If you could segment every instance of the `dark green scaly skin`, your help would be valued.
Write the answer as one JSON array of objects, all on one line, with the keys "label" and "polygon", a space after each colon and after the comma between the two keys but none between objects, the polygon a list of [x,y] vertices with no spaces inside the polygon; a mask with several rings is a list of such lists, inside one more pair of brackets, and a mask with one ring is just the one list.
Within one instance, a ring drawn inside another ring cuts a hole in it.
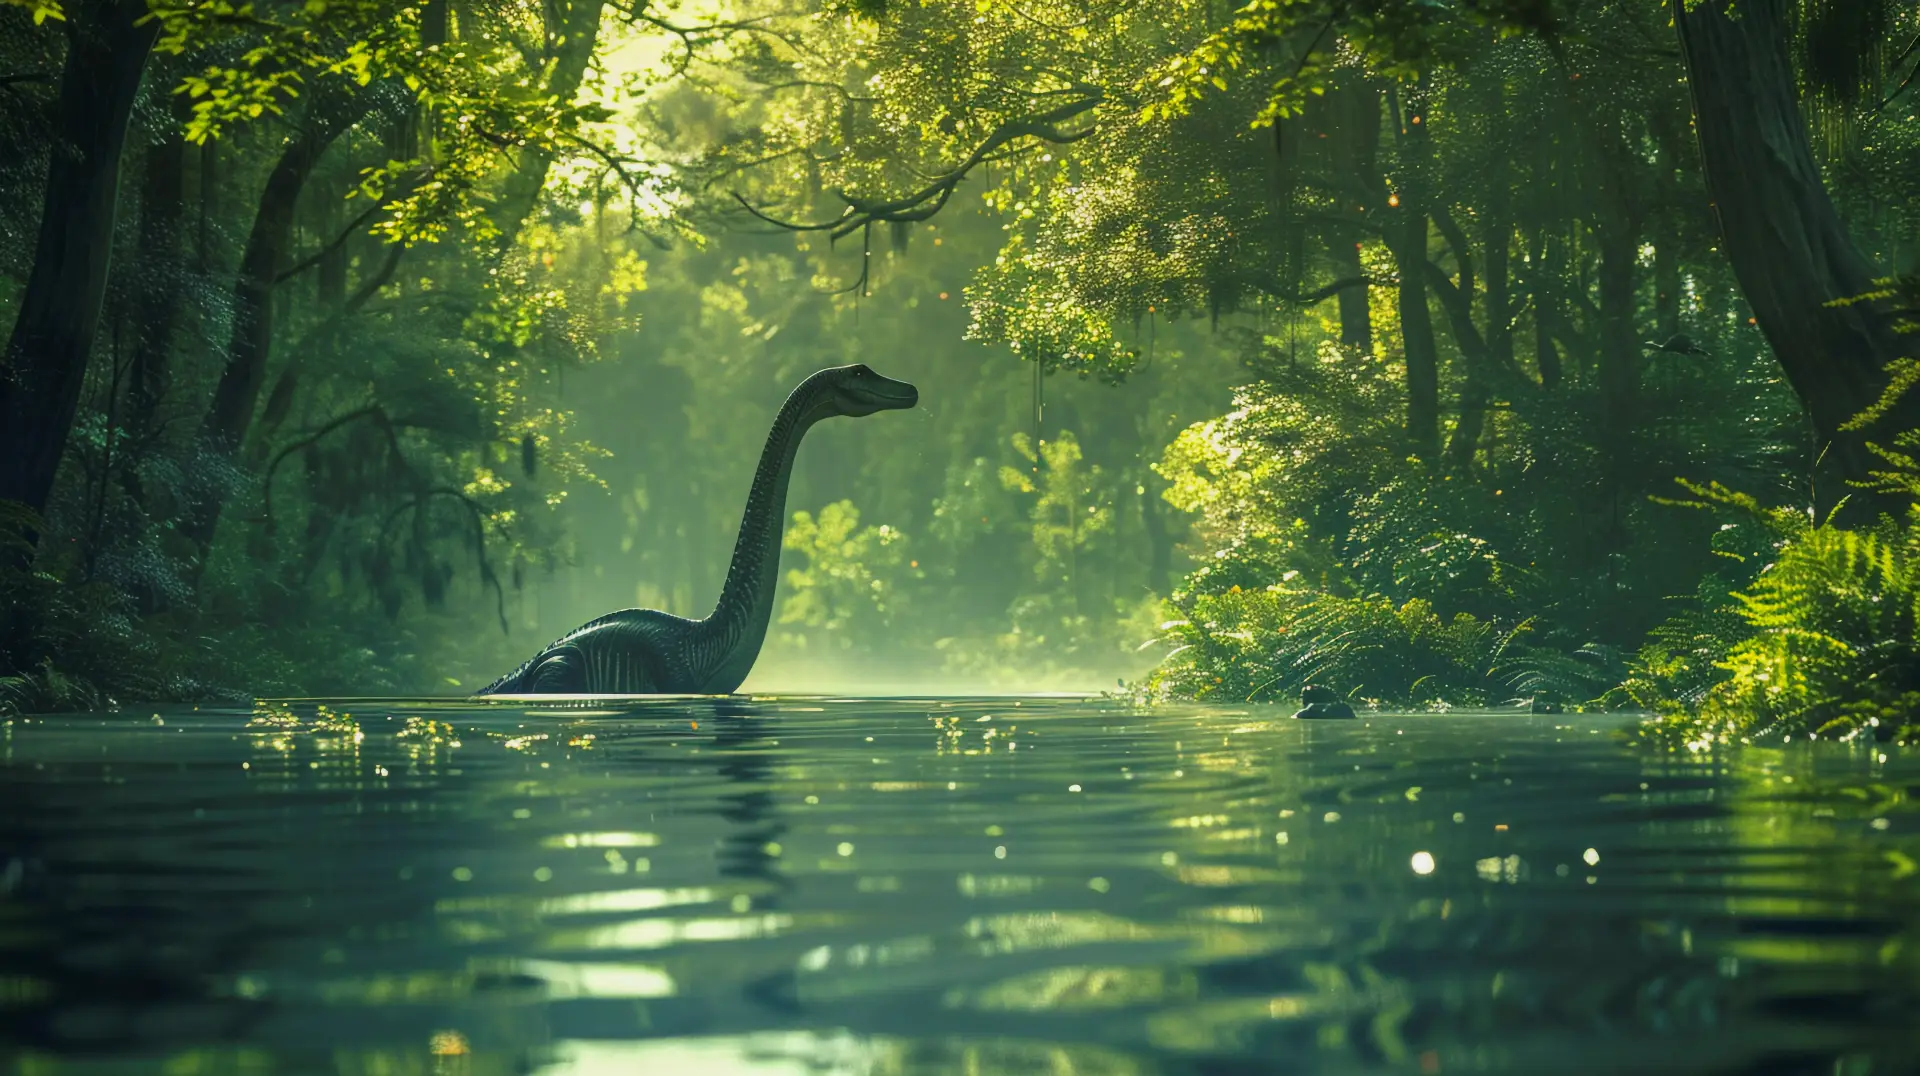
[{"label": "dark green scaly skin", "polygon": [[918,395],[911,385],[881,377],[861,365],[819,371],[794,390],[777,414],[754,477],[727,577],[714,612],[697,622],[653,609],[626,609],[607,614],[572,631],[477,694],[729,694],[738,688],[754,665],[769,626],[778,579],[785,504],[795,455],[805,434],[817,421],[836,415],[862,416],[881,410],[914,406]]}]

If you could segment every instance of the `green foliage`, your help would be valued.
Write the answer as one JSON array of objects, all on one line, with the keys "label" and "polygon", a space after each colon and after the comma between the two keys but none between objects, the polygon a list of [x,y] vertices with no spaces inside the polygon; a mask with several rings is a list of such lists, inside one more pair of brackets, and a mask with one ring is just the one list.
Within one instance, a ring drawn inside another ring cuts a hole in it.
[{"label": "green foliage", "polygon": [[1467,614],[1443,615],[1422,599],[1399,604],[1381,597],[1340,597],[1282,585],[1196,596],[1184,604],[1185,618],[1163,625],[1174,648],[1148,681],[1149,692],[1192,698],[1238,701],[1283,701],[1298,698],[1304,685],[1327,686],[1349,697],[1386,705],[1480,705],[1504,699],[1503,665],[1525,627],[1504,632]]},{"label": "green foliage", "polygon": [[860,512],[851,501],[843,500],[822,507],[817,519],[807,511],[796,512],[783,540],[783,547],[806,558],[805,566],[787,570],[779,623],[801,629],[788,643],[802,648],[837,647],[845,651],[858,646],[866,650],[883,647],[901,612],[901,584],[908,562],[906,536],[890,525],[860,526]]},{"label": "green foliage", "polygon": [[30,13],[34,25],[41,25],[50,19],[54,21],[66,21],[65,7],[57,0],[5,0],[6,5],[20,8]]},{"label": "green foliage", "polygon": [[1062,431],[1051,441],[1033,442],[1025,433],[1014,433],[1010,443],[1027,467],[1003,466],[998,474],[1003,488],[1032,497],[1028,510],[1036,580],[1059,586],[1071,599],[1077,595],[1078,567],[1083,552],[1103,534],[1110,532],[1114,522],[1112,506],[1103,503],[1103,476],[1098,466],[1086,467],[1078,441],[1071,431]]},{"label": "green foliage", "polygon": [[[1873,289],[1860,295],[1842,298],[1828,303],[1828,307],[1841,308],[1865,304],[1889,305],[1895,332],[1904,335],[1920,334],[1920,273],[1909,274],[1877,280]],[[1888,383],[1876,401],[1841,426],[1843,430],[1867,429],[1885,417],[1905,395],[1920,383],[1920,359],[1905,356],[1893,359],[1888,365]]]},{"label": "green foliage", "polygon": [[[1703,693],[1692,712],[1668,705],[1668,719],[1656,730],[1695,744],[1779,734],[1849,739],[1863,734],[1916,735],[1920,728],[1909,728],[1920,703],[1920,643],[1916,643],[1915,616],[1920,589],[1914,556],[1920,549],[1920,515],[1898,532],[1874,535],[1827,526],[1812,528],[1782,547],[1778,558],[1749,587],[1734,594],[1742,634],[1716,665],[1725,675]],[[1643,677],[1688,688],[1691,669],[1648,662]]]},{"label": "green foliage", "polygon": [[[1750,566],[1745,585],[1730,590],[1720,576],[1707,576],[1690,608],[1655,629],[1621,689],[1623,697],[1662,716],[1649,730],[1663,739],[1699,748],[1733,739],[1793,735],[1832,738],[1910,736],[1920,693],[1920,637],[1916,637],[1916,612],[1920,607],[1920,506],[1910,510],[1904,522],[1885,519],[1877,530],[1863,531],[1811,523],[1802,511],[1763,509],[1754,499],[1719,488],[1693,487],[1700,503],[1748,522],[1746,539],[1737,523],[1720,530],[1747,549],[1721,551],[1737,563]],[[1904,453],[1890,448],[1881,481],[1886,491],[1913,498],[1920,493],[1920,468]],[[1920,443],[1920,435],[1906,434],[1898,442],[1905,449]]]},{"label": "green foliage", "polygon": [[[45,534],[34,570],[9,576],[0,669],[15,707],[271,689],[420,690],[474,684],[564,628],[628,600],[700,616],[718,585],[749,468],[782,392],[811,370],[860,360],[919,384],[930,406],[910,421],[833,424],[812,437],[794,481],[795,514],[770,668],[842,655],[980,684],[1103,683],[1178,647],[1150,684],[1161,695],[1283,700],[1311,681],[1390,704],[1594,701],[1715,715],[1729,727],[1842,731],[1903,704],[1911,614],[1906,523],[1868,534],[1817,528],[1797,505],[1811,463],[1801,414],[1723,261],[1687,130],[1690,103],[1665,4],[1399,0],[766,2],[712,24],[578,2],[469,9],[418,0],[344,0],[264,6],[222,2],[155,5],[161,46],[131,144],[120,266],[70,454],[47,519],[0,525],[0,557]],[[1873,136],[1828,139],[1834,196],[1895,274],[1852,302],[1910,308],[1916,124],[1898,108],[1848,127],[1896,86],[1868,45],[1910,22],[1910,5],[1804,2],[1791,42],[1824,127]],[[222,377],[241,257],[259,220],[289,219],[257,419],[231,459],[198,444],[208,388]],[[25,151],[0,169],[0,206],[33,205],[51,83],[15,82],[0,122]],[[14,70],[57,67],[59,5],[7,0]],[[218,149],[186,155],[176,187],[200,196],[168,238],[143,183],[178,134]],[[289,204],[261,198],[299,133],[343,123]],[[1885,446],[1884,495],[1919,491],[1911,441]],[[227,507],[210,547],[184,535],[207,500]],[[148,326],[156,281],[169,284],[177,318]],[[158,401],[125,383],[165,356]],[[13,259],[34,222],[5,209]],[[1880,412],[1917,377],[1902,359]]]}]

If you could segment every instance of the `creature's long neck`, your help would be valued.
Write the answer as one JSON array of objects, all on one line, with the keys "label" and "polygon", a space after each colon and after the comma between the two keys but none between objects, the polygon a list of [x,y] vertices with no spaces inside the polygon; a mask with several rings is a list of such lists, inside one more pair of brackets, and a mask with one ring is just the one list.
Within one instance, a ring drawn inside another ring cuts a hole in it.
[{"label": "creature's long neck", "polygon": [[778,580],[785,506],[795,454],[806,431],[819,419],[815,407],[817,391],[805,383],[788,398],[775,419],[754,476],[728,573],[716,609],[701,623],[706,630],[700,671],[711,678],[706,690],[723,694],[737,688],[757,657],[770,622]]}]

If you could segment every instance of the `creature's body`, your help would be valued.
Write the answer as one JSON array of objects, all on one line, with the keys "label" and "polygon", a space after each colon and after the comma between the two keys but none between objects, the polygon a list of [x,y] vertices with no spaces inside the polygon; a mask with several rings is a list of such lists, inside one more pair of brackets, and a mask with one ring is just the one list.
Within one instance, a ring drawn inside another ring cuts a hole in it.
[{"label": "creature's body", "polygon": [[1356,715],[1351,706],[1330,689],[1319,686],[1308,686],[1302,690],[1303,708],[1292,715],[1296,719],[1355,719]]},{"label": "creature's body", "polygon": [[837,415],[860,417],[882,410],[910,408],[918,402],[915,387],[877,375],[863,365],[823,370],[807,378],[789,397],[776,417],[754,478],[726,581],[713,614],[696,621],[649,609],[628,609],[607,614],[567,634],[478,694],[727,694],[739,687],[755,663],[769,625],[777,582],[786,496],[798,445],[813,423]]}]

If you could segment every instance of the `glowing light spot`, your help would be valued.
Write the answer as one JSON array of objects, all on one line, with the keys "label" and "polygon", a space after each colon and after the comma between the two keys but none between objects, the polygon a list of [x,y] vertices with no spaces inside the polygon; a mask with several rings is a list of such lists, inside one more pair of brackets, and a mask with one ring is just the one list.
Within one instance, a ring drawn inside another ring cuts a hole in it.
[{"label": "glowing light spot", "polygon": [[536,869],[533,873],[534,880],[538,882],[546,882],[551,880],[553,876],[553,871],[547,867],[543,866]]},{"label": "glowing light spot", "polygon": [[1095,877],[1090,880],[1087,887],[1094,892],[1105,893],[1110,890],[1110,883],[1103,877]]},{"label": "glowing light spot", "polygon": [[1423,850],[1412,854],[1410,865],[1414,873],[1423,876],[1432,874],[1436,866],[1435,858],[1431,853]]},{"label": "glowing light spot", "polygon": [[838,844],[836,851],[842,857],[849,857],[853,854],[855,846],[850,842],[842,842]]},{"label": "glowing light spot", "polygon": [[466,882],[472,880],[473,876],[472,870],[468,867],[462,866],[454,869],[451,876],[455,880],[461,882]]},{"label": "glowing light spot", "polygon": [[1068,791],[1074,793],[1078,793],[1082,791],[1082,786],[1079,784],[1073,784],[1068,787]]},{"label": "glowing light spot", "polygon": [[995,846],[994,853],[994,858],[1003,860],[1006,858],[1007,852],[1005,845]]},{"label": "glowing light spot", "polygon": [[433,1033],[430,1038],[429,1045],[430,1054],[434,1056],[463,1056],[470,1053],[470,1046],[464,1035],[456,1030],[441,1030]]},{"label": "glowing light spot", "polygon": [[1600,861],[1600,856],[1596,849],[1592,848],[1587,848],[1583,854],[1583,861],[1590,866],[1596,866]]},{"label": "glowing light spot", "polygon": [[1389,206],[1394,207],[1398,207],[1400,204],[1400,197],[1396,194],[1390,194],[1388,201]]}]

